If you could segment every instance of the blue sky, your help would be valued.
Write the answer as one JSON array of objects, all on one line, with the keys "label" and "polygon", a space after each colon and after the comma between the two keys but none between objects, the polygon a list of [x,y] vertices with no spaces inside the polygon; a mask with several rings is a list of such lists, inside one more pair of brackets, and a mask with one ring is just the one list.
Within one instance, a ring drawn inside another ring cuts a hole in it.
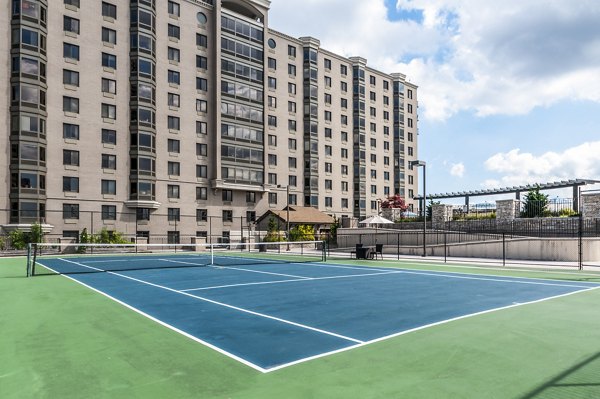
[{"label": "blue sky", "polygon": [[367,58],[369,65],[386,72],[402,72],[419,87],[419,157],[428,163],[427,192],[463,191],[578,178],[600,179],[600,23],[600,2],[596,0],[581,0],[566,3],[561,0],[504,0],[501,5],[495,0],[271,0],[270,24],[273,28],[296,37],[313,36],[320,39],[322,47],[345,56],[359,55]]}]

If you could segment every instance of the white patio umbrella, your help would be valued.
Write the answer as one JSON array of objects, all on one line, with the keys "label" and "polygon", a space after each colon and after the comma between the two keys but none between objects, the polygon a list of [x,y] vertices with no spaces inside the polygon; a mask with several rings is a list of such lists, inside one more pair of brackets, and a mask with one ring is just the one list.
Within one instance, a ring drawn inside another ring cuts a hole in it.
[{"label": "white patio umbrella", "polygon": [[372,216],[365,219],[359,222],[359,224],[368,225],[389,224],[393,224],[394,222],[387,219],[381,216],[377,215],[376,216]]}]

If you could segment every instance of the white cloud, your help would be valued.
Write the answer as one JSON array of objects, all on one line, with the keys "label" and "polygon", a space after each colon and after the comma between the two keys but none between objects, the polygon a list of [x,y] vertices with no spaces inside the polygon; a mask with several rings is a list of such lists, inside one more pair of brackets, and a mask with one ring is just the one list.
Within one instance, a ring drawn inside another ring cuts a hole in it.
[{"label": "white cloud", "polygon": [[593,179],[600,174],[600,141],[596,141],[569,148],[561,152],[549,152],[539,155],[520,151],[520,149],[514,149],[505,153],[497,153],[485,161],[485,168],[502,176],[498,179],[486,181],[483,185],[499,187],[497,183],[503,186],[507,186],[538,183],[542,183],[579,178],[586,178]]},{"label": "white cloud", "polygon": [[459,163],[457,164],[453,164],[451,168],[450,169],[450,174],[453,176],[462,178],[464,175],[465,171],[465,167],[463,163]]},{"label": "white cloud", "polygon": [[600,3],[596,0],[579,0],[566,7],[563,0],[504,0],[501,7],[493,0],[398,0],[398,7],[421,10],[424,16],[423,25],[410,21],[388,21],[384,0],[272,0],[270,25],[285,33],[295,36],[313,36],[320,39],[323,47],[346,56],[360,55],[368,59],[369,64],[386,72],[402,72],[414,83],[420,86],[419,96],[424,118],[442,120],[463,110],[473,111],[482,116],[500,114],[525,114],[535,107],[552,105],[562,100],[588,100],[600,102],[600,86],[597,79],[600,69]]}]

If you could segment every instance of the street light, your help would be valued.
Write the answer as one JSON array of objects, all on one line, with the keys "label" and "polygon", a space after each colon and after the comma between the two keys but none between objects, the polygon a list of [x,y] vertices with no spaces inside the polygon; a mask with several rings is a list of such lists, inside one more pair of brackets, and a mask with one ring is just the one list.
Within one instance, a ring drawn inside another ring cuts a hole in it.
[{"label": "street light", "polygon": [[410,162],[411,167],[423,167],[423,196],[422,200],[423,224],[423,257],[426,257],[426,199],[426,162],[424,161],[415,160]]}]

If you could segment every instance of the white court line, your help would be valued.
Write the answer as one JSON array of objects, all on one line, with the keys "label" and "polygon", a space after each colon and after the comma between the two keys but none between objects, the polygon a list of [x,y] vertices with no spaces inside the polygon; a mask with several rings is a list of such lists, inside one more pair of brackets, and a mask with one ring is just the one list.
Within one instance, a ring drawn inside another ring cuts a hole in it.
[{"label": "white court line", "polygon": [[[286,277],[290,277],[300,279],[309,279],[309,277],[303,276],[294,275],[279,273],[270,272],[254,270],[234,267],[230,267],[217,265],[209,265],[207,266],[223,269],[237,270],[255,273],[273,275]],[[167,259],[158,259],[167,262],[183,264],[200,266],[204,264],[198,264],[196,263],[179,261]]]},{"label": "white court line", "polygon": [[402,273],[399,271],[388,271],[386,272],[376,273],[332,276],[323,277],[305,278],[300,279],[280,280],[259,282],[245,283],[216,286],[205,287],[186,289],[180,291],[184,292],[206,290],[225,288],[245,286],[260,285],[283,283],[323,280],[336,279],[349,278],[371,276],[383,275],[390,274],[395,274]]},{"label": "white court line", "polygon": [[[129,276],[114,272],[107,271],[106,273],[158,288],[175,293],[183,295],[221,306],[231,309],[261,317],[287,324],[339,338],[345,340],[357,343],[362,343],[363,341],[335,333],[288,320],[253,311],[221,302],[215,301],[210,299],[167,287]],[[86,267],[90,267],[62,258],[59,259],[71,263]]]},{"label": "white court line", "polygon": [[[312,360],[354,349],[374,343],[386,340],[413,332],[463,319],[507,309],[538,303],[577,294],[600,289],[600,287],[579,287],[587,289],[578,290],[573,292],[522,303],[514,304],[498,308],[490,309],[433,323],[381,337],[368,341],[362,341],[354,340],[357,344],[344,348],[301,359],[274,367],[266,369],[252,363],[248,361],[176,328],[137,309],[105,293],[67,275],[62,275],[101,294],[146,317],[191,339],[207,346],[214,350],[251,367],[263,373],[267,373],[275,371]],[[219,303],[208,299],[192,295],[186,293],[139,280],[118,273],[110,272],[106,272],[108,273],[174,292],[215,303]],[[400,270],[398,271],[390,271],[389,274],[406,272],[406,270]],[[100,270],[95,268],[81,264],[79,266],[88,267],[95,270]],[[78,264],[78,263],[59,258],[61,260],[71,263]],[[562,286],[578,288],[578,286],[570,285],[564,285]],[[56,271],[40,263],[43,266],[55,272]],[[437,276],[449,277],[443,274]],[[232,307],[229,305],[223,304],[223,306]],[[427,273],[435,276],[435,273]],[[273,317],[265,315],[269,318]]]},{"label": "white court line", "polygon": [[432,327],[445,324],[451,322],[494,312],[543,302],[589,291],[598,290],[600,287],[588,288],[587,289],[545,298],[528,302],[514,304],[502,307],[496,308],[448,319],[392,334],[387,336],[381,337],[352,346],[301,359],[274,367],[267,369],[266,373],[275,371],[294,365],[331,355],[358,348],[375,343],[393,338],[410,333]]},{"label": "white court line", "polygon": [[[133,311],[145,317],[192,340],[208,347],[224,355],[263,373],[269,372],[268,370],[244,359],[208,342],[177,328],[154,317],[149,314],[142,311],[106,293],[70,276],[62,274],[63,277],[67,278],[108,298]],[[35,262],[58,274],[61,274],[53,269],[39,262]],[[62,258],[56,258],[63,260]]]}]

